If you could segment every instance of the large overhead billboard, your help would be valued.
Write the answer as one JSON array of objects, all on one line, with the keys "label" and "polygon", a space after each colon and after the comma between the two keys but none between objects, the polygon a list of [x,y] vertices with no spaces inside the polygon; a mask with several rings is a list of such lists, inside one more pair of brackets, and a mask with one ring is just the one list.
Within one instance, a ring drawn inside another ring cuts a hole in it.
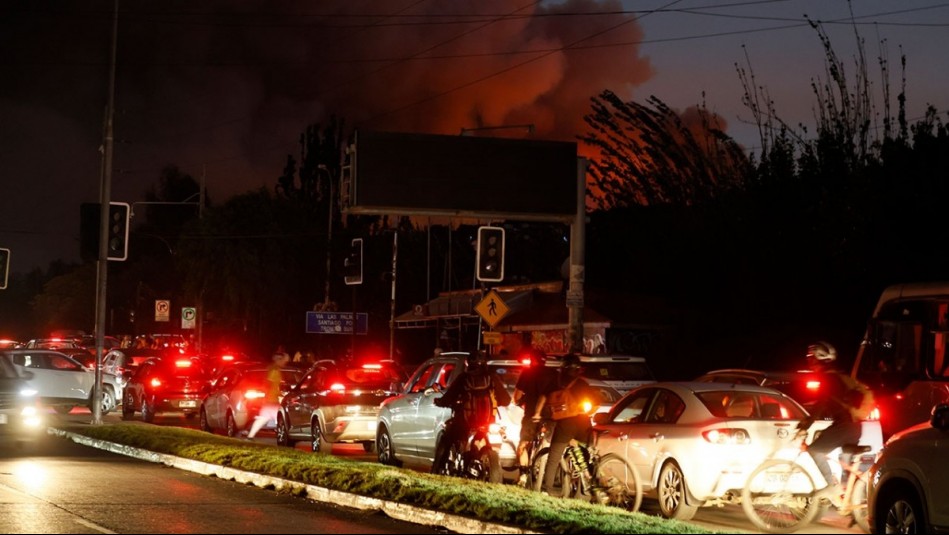
[{"label": "large overhead billboard", "polygon": [[568,142],[406,133],[358,131],[350,150],[349,175],[343,177],[342,200],[344,212],[351,214],[445,215],[451,216],[570,222],[576,213],[578,188],[576,143]]}]

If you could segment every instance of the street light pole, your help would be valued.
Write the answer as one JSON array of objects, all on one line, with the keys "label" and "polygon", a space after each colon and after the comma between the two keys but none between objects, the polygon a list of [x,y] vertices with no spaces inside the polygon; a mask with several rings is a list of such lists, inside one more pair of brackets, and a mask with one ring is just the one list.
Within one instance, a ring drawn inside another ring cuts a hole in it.
[{"label": "street light pole", "polygon": [[111,197],[112,162],[114,141],[113,126],[115,91],[115,79],[117,40],[117,29],[119,0],[115,0],[114,8],[107,105],[106,110],[104,140],[102,151],[102,170],[100,176],[100,235],[97,268],[96,331],[95,383],[93,388],[92,405],[93,418],[91,424],[102,425],[102,374],[101,363],[103,358],[107,292],[109,205]]},{"label": "street light pole", "polygon": [[326,268],[324,298],[323,310],[329,310],[330,306],[330,289],[331,281],[330,277],[331,269],[332,250],[331,245],[332,241],[333,211],[334,204],[333,199],[334,190],[333,185],[332,175],[325,164],[319,164],[317,168],[325,173],[327,179],[329,192],[328,205],[328,220],[326,250]]}]

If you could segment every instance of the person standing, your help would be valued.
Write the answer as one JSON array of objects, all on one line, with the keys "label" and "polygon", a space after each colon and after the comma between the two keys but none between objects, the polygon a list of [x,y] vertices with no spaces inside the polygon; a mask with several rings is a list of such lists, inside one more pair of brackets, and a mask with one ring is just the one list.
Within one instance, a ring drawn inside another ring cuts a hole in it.
[{"label": "person standing", "polygon": [[[579,405],[583,400],[590,402],[592,407],[597,407],[600,403],[600,395],[582,376],[583,371],[579,357],[572,353],[565,356],[559,374],[554,390],[567,389],[573,402],[578,404],[574,409],[575,415],[557,421],[550,446],[543,481],[542,491],[549,495],[553,495],[553,486],[555,477],[566,449],[572,440],[584,443],[589,443],[592,424],[590,415],[582,411]],[[533,418],[539,421],[550,394],[540,396]]]},{"label": "person standing", "polygon": [[[517,379],[513,396],[513,404],[522,407],[523,413],[521,424],[519,441],[516,451],[520,475],[517,485],[526,486],[530,469],[530,453],[528,448],[538,433],[540,421],[533,418],[541,395],[546,395],[555,388],[557,378],[556,371],[546,366],[547,354],[539,348],[531,347],[526,354],[530,361]],[[549,408],[541,416],[545,419],[550,419]]]},{"label": "person standing", "polygon": [[286,367],[290,360],[290,356],[285,352],[278,351],[272,357],[272,362],[268,369],[267,378],[267,390],[260,410],[255,418],[247,437],[249,439],[253,439],[256,435],[264,426],[268,421],[275,420],[280,406],[280,401],[282,377],[282,368]]}]

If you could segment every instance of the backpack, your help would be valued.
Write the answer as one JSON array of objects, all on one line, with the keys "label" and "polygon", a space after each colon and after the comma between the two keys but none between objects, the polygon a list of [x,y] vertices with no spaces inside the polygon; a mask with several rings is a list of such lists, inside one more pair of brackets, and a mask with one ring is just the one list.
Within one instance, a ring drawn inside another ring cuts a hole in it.
[{"label": "backpack", "polygon": [[843,380],[848,389],[846,402],[852,417],[855,421],[861,421],[869,419],[876,406],[875,400],[872,391],[864,384],[858,381],[849,375],[841,374]]},{"label": "backpack", "polygon": [[550,392],[547,396],[547,401],[546,405],[550,408],[551,414],[551,418],[556,421],[572,417],[583,413],[582,409],[572,395],[571,388],[577,380],[573,379],[569,384],[562,388]]},{"label": "backpack", "polygon": [[465,395],[462,404],[462,410],[466,421],[476,425],[487,425],[495,420],[494,412],[497,407],[494,391],[492,378],[490,374],[467,374],[465,378]]}]

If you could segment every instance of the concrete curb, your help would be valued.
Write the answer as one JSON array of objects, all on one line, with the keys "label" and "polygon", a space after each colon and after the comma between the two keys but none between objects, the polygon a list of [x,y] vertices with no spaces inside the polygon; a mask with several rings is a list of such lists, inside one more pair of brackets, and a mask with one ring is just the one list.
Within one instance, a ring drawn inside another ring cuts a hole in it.
[{"label": "concrete curb", "polygon": [[408,505],[397,502],[367,497],[279,478],[154,452],[85,436],[50,427],[47,433],[69,439],[83,445],[200,474],[281,491],[285,490],[297,492],[304,491],[307,499],[364,510],[379,510],[394,519],[424,525],[440,527],[459,533],[508,534],[531,534],[536,532]]}]

